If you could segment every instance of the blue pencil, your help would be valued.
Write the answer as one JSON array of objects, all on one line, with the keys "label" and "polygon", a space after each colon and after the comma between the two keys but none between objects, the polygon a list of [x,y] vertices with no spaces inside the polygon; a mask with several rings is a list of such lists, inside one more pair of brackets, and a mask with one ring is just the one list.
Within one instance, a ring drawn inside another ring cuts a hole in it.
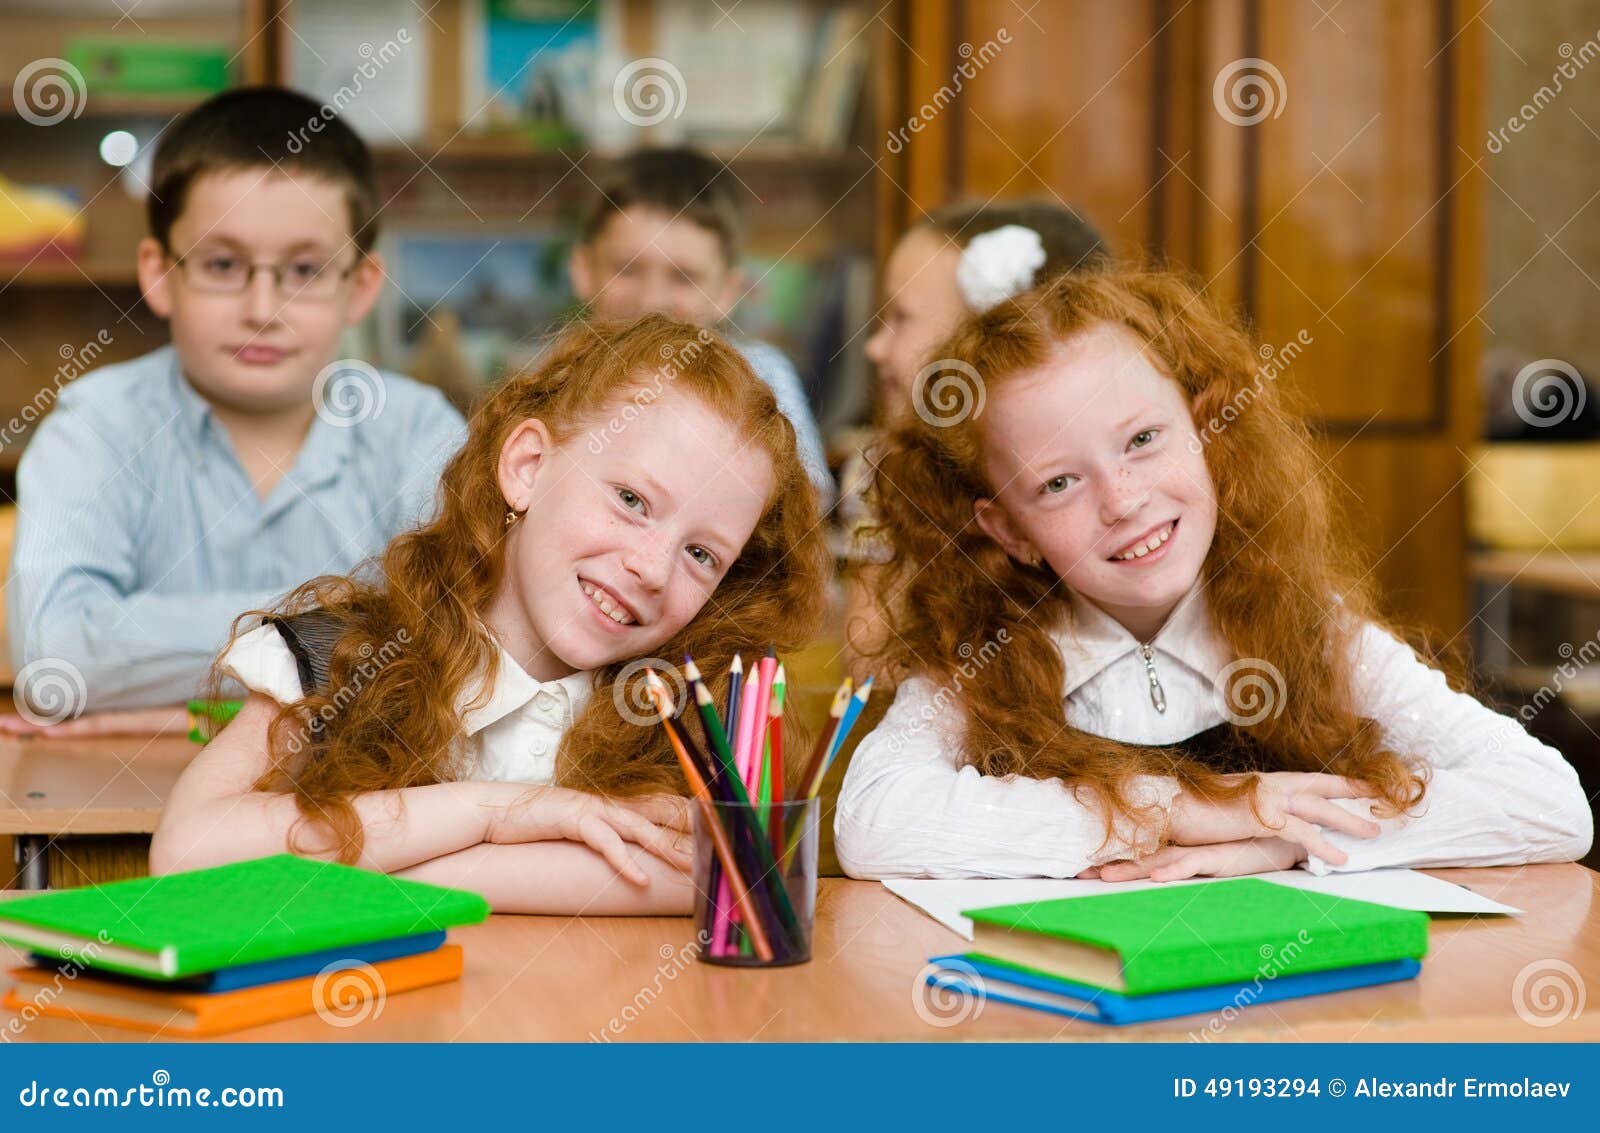
[{"label": "blue pencil", "polygon": [[827,770],[840,751],[846,738],[861,714],[870,695],[874,677],[869,676],[858,688],[849,703],[835,733],[824,761],[822,775],[825,776]]},{"label": "blue pencil", "polygon": [[723,718],[724,731],[731,743],[737,726],[738,712],[742,692],[743,674],[742,656],[736,654],[730,667],[726,711]]}]

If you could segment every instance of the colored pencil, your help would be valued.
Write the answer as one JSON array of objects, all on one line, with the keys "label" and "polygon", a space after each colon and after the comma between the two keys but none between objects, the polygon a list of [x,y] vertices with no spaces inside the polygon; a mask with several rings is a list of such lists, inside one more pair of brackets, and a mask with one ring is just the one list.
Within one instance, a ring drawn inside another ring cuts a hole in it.
[{"label": "colored pencil", "polygon": [[[786,676],[784,666],[780,663],[777,668],[769,714],[770,782],[772,814],[778,816],[786,814],[783,808],[785,794],[783,750],[783,716],[786,693]],[[775,856],[781,855],[783,843],[783,820],[776,816],[769,824]]]},{"label": "colored pencil", "polygon": [[744,670],[741,656],[736,654],[729,668],[729,683],[725,714],[723,718],[724,729],[731,750],[737,753],[736,745],[739,702],[741,697]]},{"label": "colored pencil", "polygon": [[769,647],[766,655],[759,660],[756,667],[757,685],[753,706],[754,717],[750,734],[746,781],[750,784],[760,785],[765,779],[765,764],[766,740],[768,731],[771,696],[775,679],[777,664],[773,650]]},{"label": "colored pencil", "polygon": [[[841,695],[847,691],[848,679],[836,694],[830,715],[838,714],[838,720],[828,740],[827,749],[811,777],[804,797],[813,799],[819,791],[828,771],[860,716],[871,693],[874,678],[869,676],[847,701],[841,705]],[[784,852],[780,856],[780,869],[787,869],[787,862],[799,841],[804,827],[797,827],[789,836]]]},{"label": "colored pencil", "polygon": [[819,773],[825,766],[825,760],[849,701],[853,683],[847,676],[835,693],[829,713],[829,723],[818,739],[801,777],[798,781],[798,788],[805,798],[814,797],[821,781]]},{"label": "colored pencil", "polygon": [[732,756],[725,729],[716,712],[714,701],[704,683],[701,673],[692,658],[685,656],[685,676],[690,688],[690,694],[696,706],[705,738],[707,754],[713,757],[720,774],[732,765]]},{"label": "colored pencil", "polygon": [[753,906],[751,894],[739,870],[732,847],[712,805],[708,787],[680,739],[680,729],[674,729],[670,697],[653,669],[646,669],[648,685],[692,793],[702,806],[702,817],[712,838],[716,855],[721,860],[725,876],[730,882],[734,899],[743,913],[755,953],[763,960],[770,962],[773,956],[769,941]]},{"label": "colored pencil", "polygon": [[[709,751],[718,770],[717,783],[730,800],[749,805],[738,776],[726,731],[717,716],[713,700],[692,657],[685,656],[685,673],[700,716]],[[715,896],[711,935],[711,948],[714,955],[725,955],[732,950],[731,944],[734,906],[731,888],[718,862],[714,861],[708,879],[708,887]],[[740,787],[736,795],[731,788],[735,783]]]},{"label": "colored pencil", "polygon": [[729,726],[735,728],[734,749],[735,762],[740,780],[745,785],[747,792],[753,794],[754,784],[750,774],[751,766],[750,750],[751,738],[754,727],[754,710],[760,687],[759,668],[753,665],[741,691],[737,722]]},{"label": "colored pencil", "polygon": [[[848,704],[823,766],[822,776],[825,777],[828,769],[837,757],[846,738],[860,716],[869,698],[873,684],[873,677],[869,676],[856,691]],[[820,787],[821,777],[817,783]]]}]

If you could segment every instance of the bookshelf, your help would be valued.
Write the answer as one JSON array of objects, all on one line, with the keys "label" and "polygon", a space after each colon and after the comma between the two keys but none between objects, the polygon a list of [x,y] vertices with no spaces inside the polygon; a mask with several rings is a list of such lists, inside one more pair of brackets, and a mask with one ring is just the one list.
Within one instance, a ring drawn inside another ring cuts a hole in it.
[{"label": "bookshelf", "polygon": [[[833,44],[860,39],[859,88],[834,103],[833,137],[819,144],[816,75],[794,90],[795,120],[722,136],[682,133],[686,118],[619,133],[614,122],[552,145],[527,131],[487,129],[473,106],[469,70],[487,54],[484,0],[161,0],[142,6],[131,18],[112,0],[14,0],[0,15],[0,81],[8,92],[18,75],[41,60],[68,58],[83,38],[222,45],[228,50],[231,83],[280,82],[325,98],[315,85],[335,75],[353,35],[393,61],[398,86],[373,90],[378,112],[402,129],[363,128],[378,163],[384,232],[468,229],[480,223],[492,232],[570,229],[599,169],[626,146],[690,141],[716,154],[752,196],[747,247],[759,282],[772,261],[832,264],[854,256],[868,274],[884,243],[878,224],[883,191],[872,140],[880,57],[895,44],[885,25],[870,21],[874,6],[840,0],[747,0],[732,23],[717,21],[714,7],[688,0],[602,0],[594,7],[597,35],[596,75],[697,42],[810,21],[841,69],[849,60]],[[0,176],[17,185],[66,190],[85,221],[82,242],[71,256],[48,253],[0,261],[0,423],[11,421],[52,381],[65,349],[110,330],[100,364],[138,356],[167,341],[165,327],[142,306],[134,266],[134,251],[145,230],[142,201],[124,187],[124,173],[100,159],[100,141],[112,131],[128,130],[145,146],[203,94],[102,92],[90,81],[73,113],[49,125],[36,124],[10,99],[0,100]],[[822,380],[865,381],[859,334],[824,351]],[[683,79],[700,110],[732,111],[703,60],[685,58]],[[16,463],[26,443],[26,427],[0,448],[0,495],[10,499]],[[800,325],[777,339],[794,356],[812,345]],[[857,284],[860,325],[869,320],[871,287]],[[820,57],[821,48],[787,37],[781,46]],[[413,59],[392,51],[405,25]],[[408,358],[379,357],[380,364],[405,369]],[[414,78],[424,93],[404,110]]]}]

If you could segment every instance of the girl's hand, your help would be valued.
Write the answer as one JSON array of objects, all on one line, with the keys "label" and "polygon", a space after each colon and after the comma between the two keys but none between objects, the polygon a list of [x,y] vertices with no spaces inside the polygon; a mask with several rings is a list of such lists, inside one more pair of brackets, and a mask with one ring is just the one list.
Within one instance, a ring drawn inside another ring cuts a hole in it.
[{"label": "girl's hand", "polygon": [[1168,845],[1140,861],[1118,861],[1081,873],[1078,877],[1095,876],[1107,882],[1123,882],[1147,877],[1155,882],[1170,882],[1199,876],[1232,877],[1290,869],[1306,859],[1304,847],[1280,838],[1255,838],[1239,841],[1199,846]]},{"label": "girl's hand", "polygon": [[187,709],[182,705],[162,708],[109,711],[89,714],[52,724],[35,724],[19,714],[0,715],[0,735],[19,736],[35,736],[54,739],[85,738],[121,735],[188,734],[190,727]]},{"label": "girl's hand", "polygon": [[619,800],[559,787],[534,788],[493,814],[485,842],[508,844],[548,840],[563,840],[584,843],[605,859],[621,876],[638,885],[648,885],[649,877],[632,859],[626,843],[633,843],[683,872],[692,866],[691,841],[682,828],[659,824],[636,808],[645,801],[652,812],[676,822],[659,795],[653,800]]},{"label": "girl's hand", "polygon": [[1346,864],[1347,856],[1322,837],[1318,825],[1362,838],[1374,838],[1382,831],[1378,824],[1338,807],[1331,799],[1371,797],[1375,792],[1364,782],[1339,776],[1315,773],[1271,773],[1259,776],[1254,809],[1249,795],[1229,801],[1215,803],[1182,790],[1174,799],[1169,814],[1168,841],[1179,846],[1210,846],[1265,837],[1284,839],[1336,865]]},{"label": "girl's hand", "polygon": [[692,829],[691,800],[680,796],[663,794],[615,798],[616,803],[633,811],[662,828],[689,833]]}]

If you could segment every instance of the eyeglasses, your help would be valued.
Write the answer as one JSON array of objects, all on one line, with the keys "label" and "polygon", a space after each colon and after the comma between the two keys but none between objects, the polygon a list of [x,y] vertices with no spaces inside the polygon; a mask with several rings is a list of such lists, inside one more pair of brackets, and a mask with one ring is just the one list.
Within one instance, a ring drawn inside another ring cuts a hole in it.
[{"label": "eyeglasses", "polygon": [[355,263],[340,269],[330,262],[312,258],[296,258],[283,263],[255,263],[228,251],[218,250],[169,256],[182,273],[187,284],[196,291],[211,294],[242,294],[248,289],[257,271],[267,271],[273,278],[277,295],[286,302],[300,299],[317,300],[332,298],[355,269]]}]

